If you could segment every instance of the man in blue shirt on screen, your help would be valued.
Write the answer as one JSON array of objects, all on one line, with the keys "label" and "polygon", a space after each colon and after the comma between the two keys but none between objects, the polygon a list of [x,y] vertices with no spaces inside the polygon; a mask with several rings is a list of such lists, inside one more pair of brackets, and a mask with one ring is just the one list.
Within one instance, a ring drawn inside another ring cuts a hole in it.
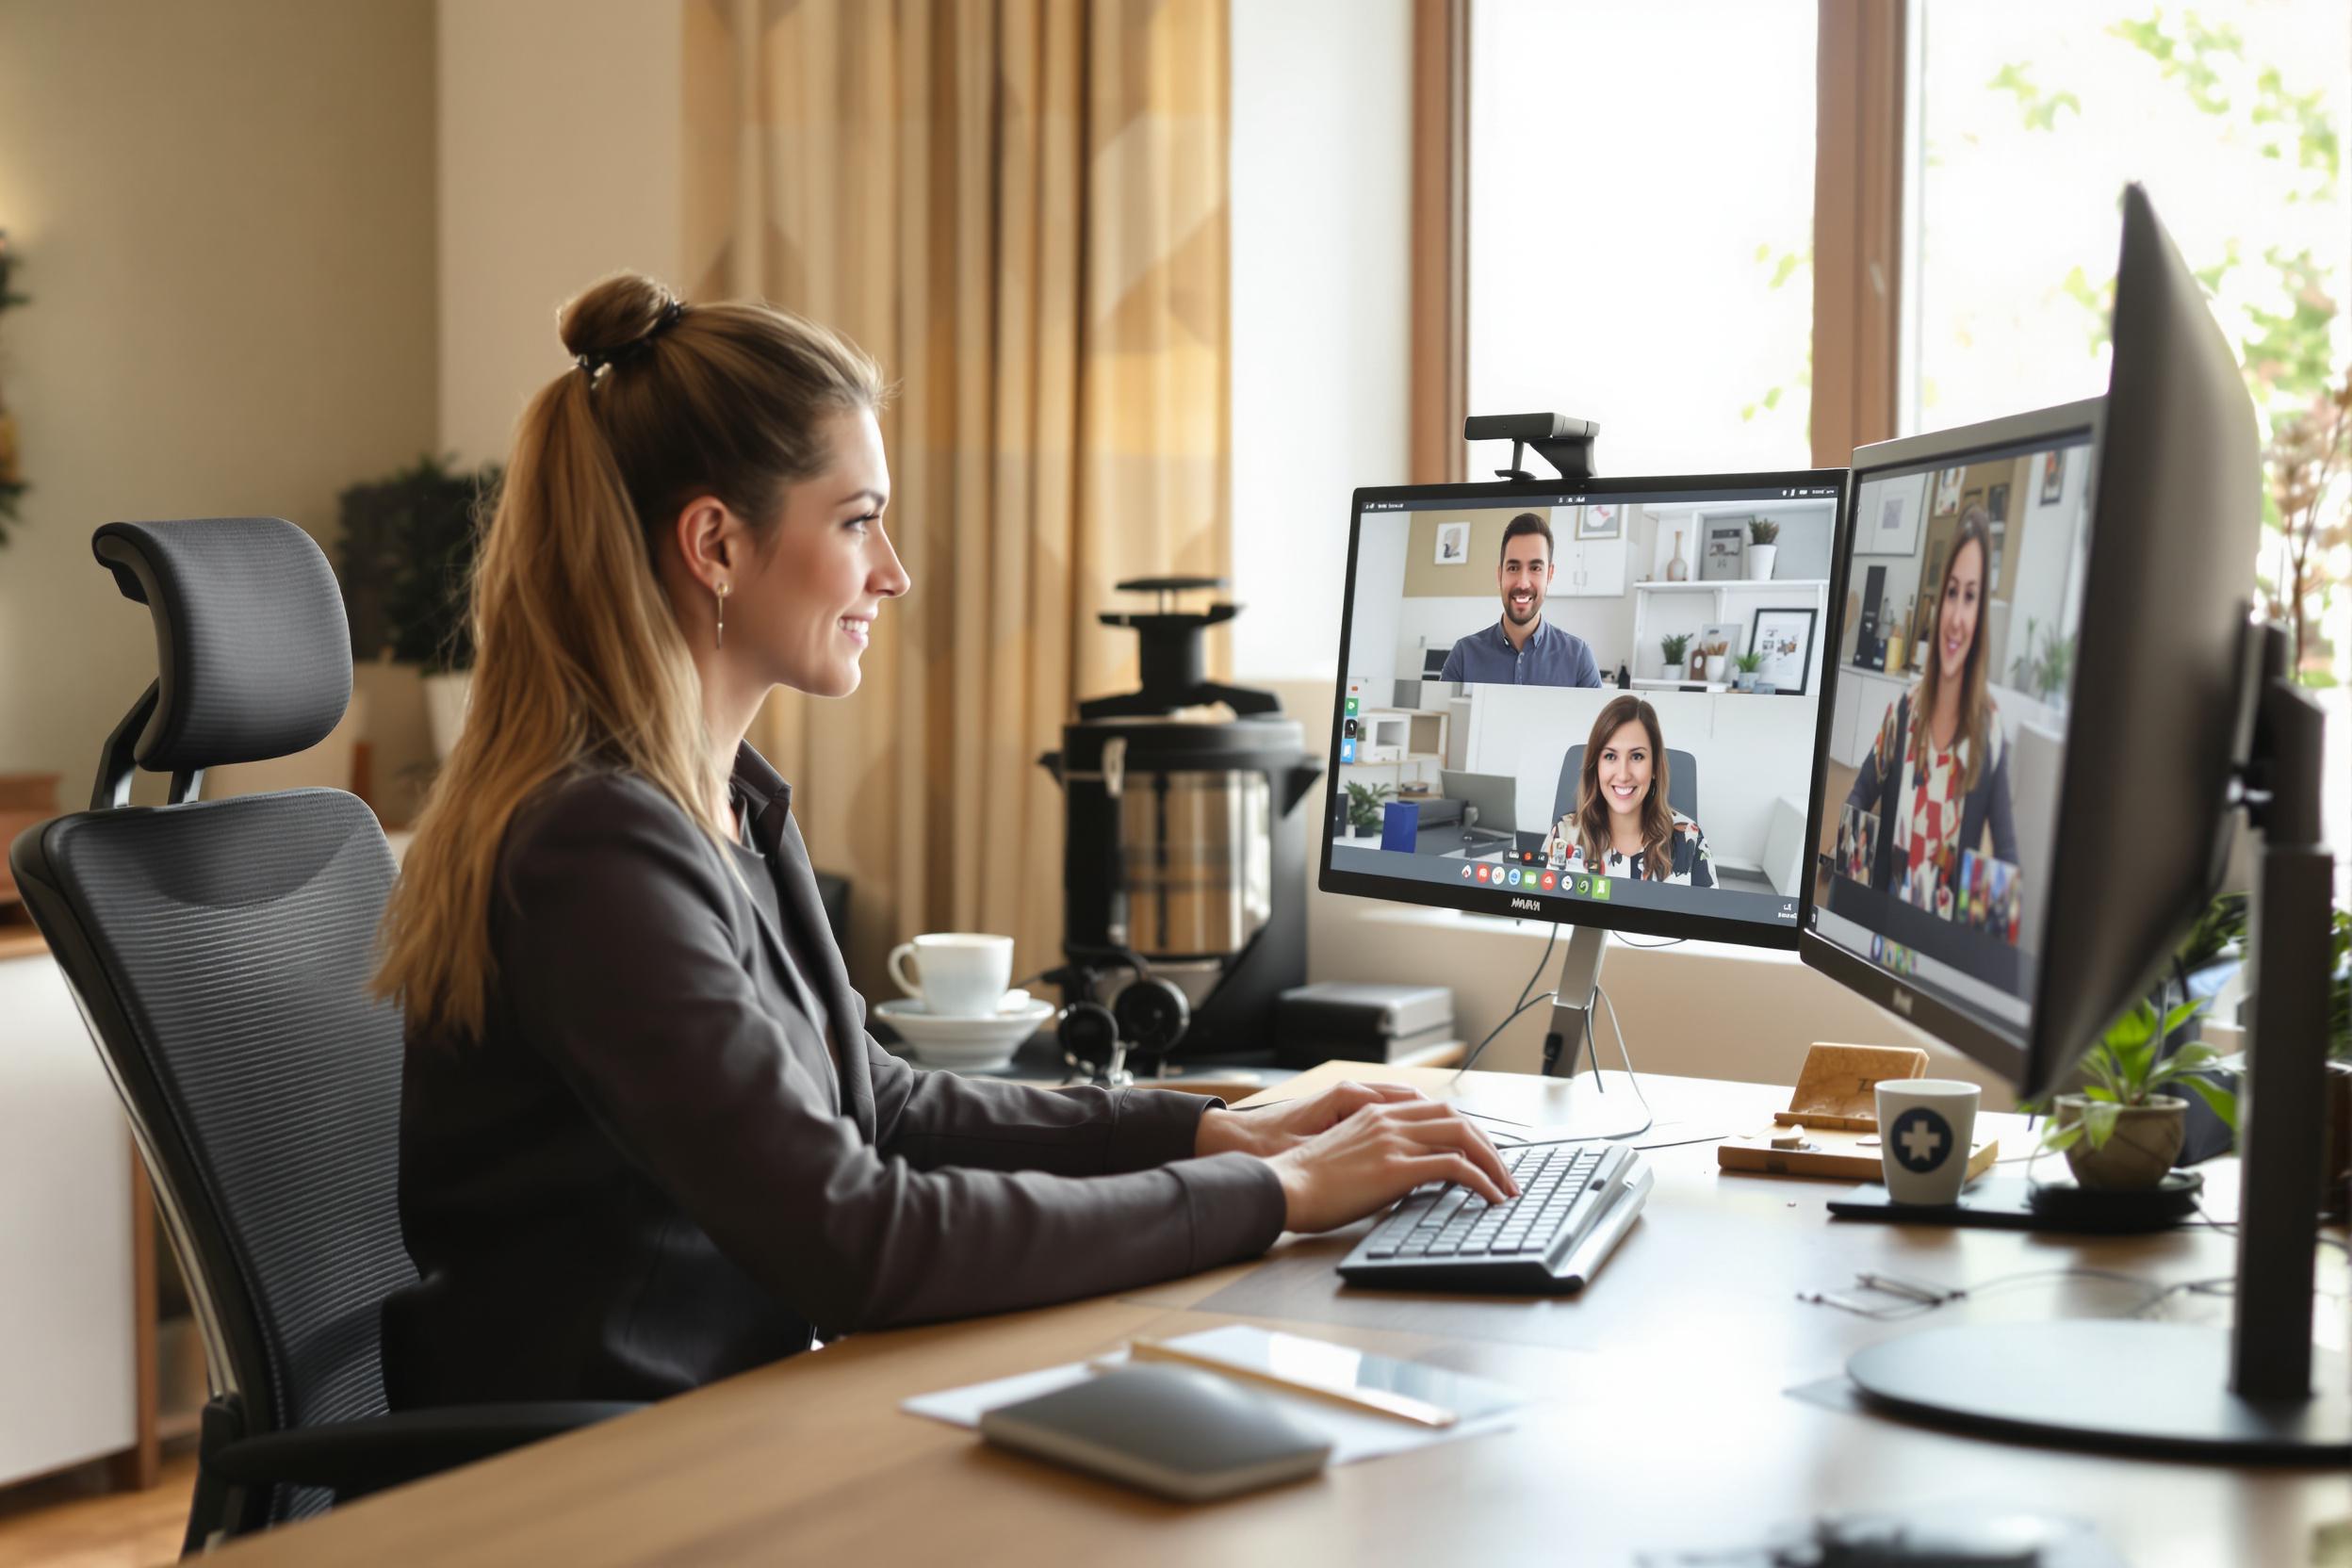
[{"label": "man in blue shirt on screen", "polygon": [[1503,612],[1499,623],[1456,641],[1449,652],[1439,678],[1446,681],[1598,688],[1603,682],[1593,653],[1587,642],[1543,620],[1545,594],[1553,573],[1553,535],[1545,519],[1531,511],[1515,516],[1505,529],[1497,575]]}]

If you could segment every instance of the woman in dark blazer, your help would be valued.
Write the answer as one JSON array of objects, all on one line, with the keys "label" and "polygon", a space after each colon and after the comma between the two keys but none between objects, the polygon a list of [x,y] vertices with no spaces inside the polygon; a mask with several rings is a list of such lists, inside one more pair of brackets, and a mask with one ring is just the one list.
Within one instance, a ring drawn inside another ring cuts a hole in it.
[{"label": "woman in dark blazer", "polygon": [[1845,803],[1879,819],[1869,885],[1947,919],[1954,918],[1959,858],[1964,851],[1984,851],[2015,867],[2017,858],[2006,746],[1996,704],[1988,692],[1990,658],[1983,627],[1990,553],[1990,517],[1980,505],[1965,511],[1936,603],[1933,638],[1922,680],[1891,704]]},{"label": "woman in dark blazer", "polygon": [[813,1336],[1034,1305],[1183,1274],[1256,1253],[1285,1229],[1322,1230],[1362,1217],[1427,1180],[1455,1180],[1494,1201],[1511,1187],[1491,1146],[1459,1116],[1409,1091],[1354,1086],[1250,1116],[1191,1095],[1142,1089],[1051,1091],[915,1071],[875,1046],[827,928],[785,783],[742,739],[775,686],[846,696],[881,608],[910,586],[881,526],[890,484],[875,417],[883,384],[871,360],[825,330],[755,304],[684,307],[644,278],[621,274],[572,302],[561,324],[573,365],[527,411],[472,584],[478,659],[467,723],[427,807],[388,912],[380,988],[408,1018],[399,1202],[418,1278],[384,1308],[384,1380],[395,1408],[490,1399],[659,1397],[809,1347]]}]

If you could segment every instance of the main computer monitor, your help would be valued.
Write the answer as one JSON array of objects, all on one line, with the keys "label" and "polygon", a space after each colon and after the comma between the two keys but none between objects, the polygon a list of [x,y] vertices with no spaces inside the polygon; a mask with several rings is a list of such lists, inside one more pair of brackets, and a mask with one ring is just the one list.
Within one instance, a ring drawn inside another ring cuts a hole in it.
[{"label": "main computer monitor", "polygon": [[1674,477],[1370,488],[1355,491],[1319,880],[1323,890],[1623,931],[1793,948],[1809,859],[1803,847],[1805,802],[1821,699],[1833,546],[1842,469]]}]

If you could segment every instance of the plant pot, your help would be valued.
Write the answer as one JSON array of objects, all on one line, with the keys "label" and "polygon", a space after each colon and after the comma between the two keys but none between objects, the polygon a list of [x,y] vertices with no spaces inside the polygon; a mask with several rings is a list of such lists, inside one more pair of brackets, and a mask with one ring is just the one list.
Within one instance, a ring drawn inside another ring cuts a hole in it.
[{"label": "plant pot", "polygon": [[1735,676],[1735,690],[1744,693],[1753,693],[1756,679],[1756,672],[1741,671]]},{"label": "plant pot", "polygon": [[458,738],[470,695],[471,671],[456,671],[426,675],[422,680],[428,721],[436,759],[446,762]]},{"label": "plant pot", "polygon": [[[2119,1191],[2150,1189],[2164,1178],[2180,1152],[2185,1135],[2186,1102],[2173,1096],[2156,1095],[2145,1105],[2120,1107],[2113,1132],[2102,1148],[2094,1150],[2086,1134],[2070,1144],[2064,1152],[2076,1181],[2086,1189]],[[2082,1095],[2062,1095],[2055,1101],[2055,1119],[2060,1128],[2079,1122],[2089,1101]]]},{"label": "plant pot", "polygon": [[1776,544],[1752,544],[1748,547],[1746,557],[1748,577],[1754,580],[1767,580],[1772,577],[1778,547]]}]

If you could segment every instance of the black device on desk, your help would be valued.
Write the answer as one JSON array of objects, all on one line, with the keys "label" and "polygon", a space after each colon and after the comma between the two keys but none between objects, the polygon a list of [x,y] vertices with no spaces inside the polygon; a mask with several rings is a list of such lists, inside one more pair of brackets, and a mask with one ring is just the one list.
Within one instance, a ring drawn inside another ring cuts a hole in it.
[{"label": "black device on desk", "polygon": [[[2253,1041],[2239,1133],[2245,1177],[2232,1331],[2125,1318],[1969,1325],[1899,1335],[1854,1356],[1847,1369],[1864,1400],[1916,1419],[2003,1434],[2193,1458],[2340,1464],[2352,1459],[2352,1377],[2311,1343],[2317,1212],[2322,1178],[2332,857],[2321,837],[2322,712],[2287,676],[2282,632],[2247,625],[2263,493],[2255,416],[2229,347],[2141,188],[2127,189],[2105,398],[1856,450],[1831,605],[1867,566],[1938,607],[1920,683],[1857,726],[1847,756],[1830,735],[1816,760],[1809,843],[1847,812],[1912,824],[1906,846],[1886,831],[1840,836],[1871,848],[1834,861],[1808,889],[1800,949],[1804,961],[1936,1034],[2034,1096],[2057,1087],[2084,1045],[2161,980],[2172,952],[2219,887],[2238,809],[2263,841],[2252,906]],[[1952,743],[1969,749],[1939,804],[1912,737],[1934,723],[1939,687],[1961,694]],[[1979,475],[2025,482],[2030,504],[1999,533],[1963,499]],[[1936,809],[1952,812],[1955,834],[1921,837]]]}]

